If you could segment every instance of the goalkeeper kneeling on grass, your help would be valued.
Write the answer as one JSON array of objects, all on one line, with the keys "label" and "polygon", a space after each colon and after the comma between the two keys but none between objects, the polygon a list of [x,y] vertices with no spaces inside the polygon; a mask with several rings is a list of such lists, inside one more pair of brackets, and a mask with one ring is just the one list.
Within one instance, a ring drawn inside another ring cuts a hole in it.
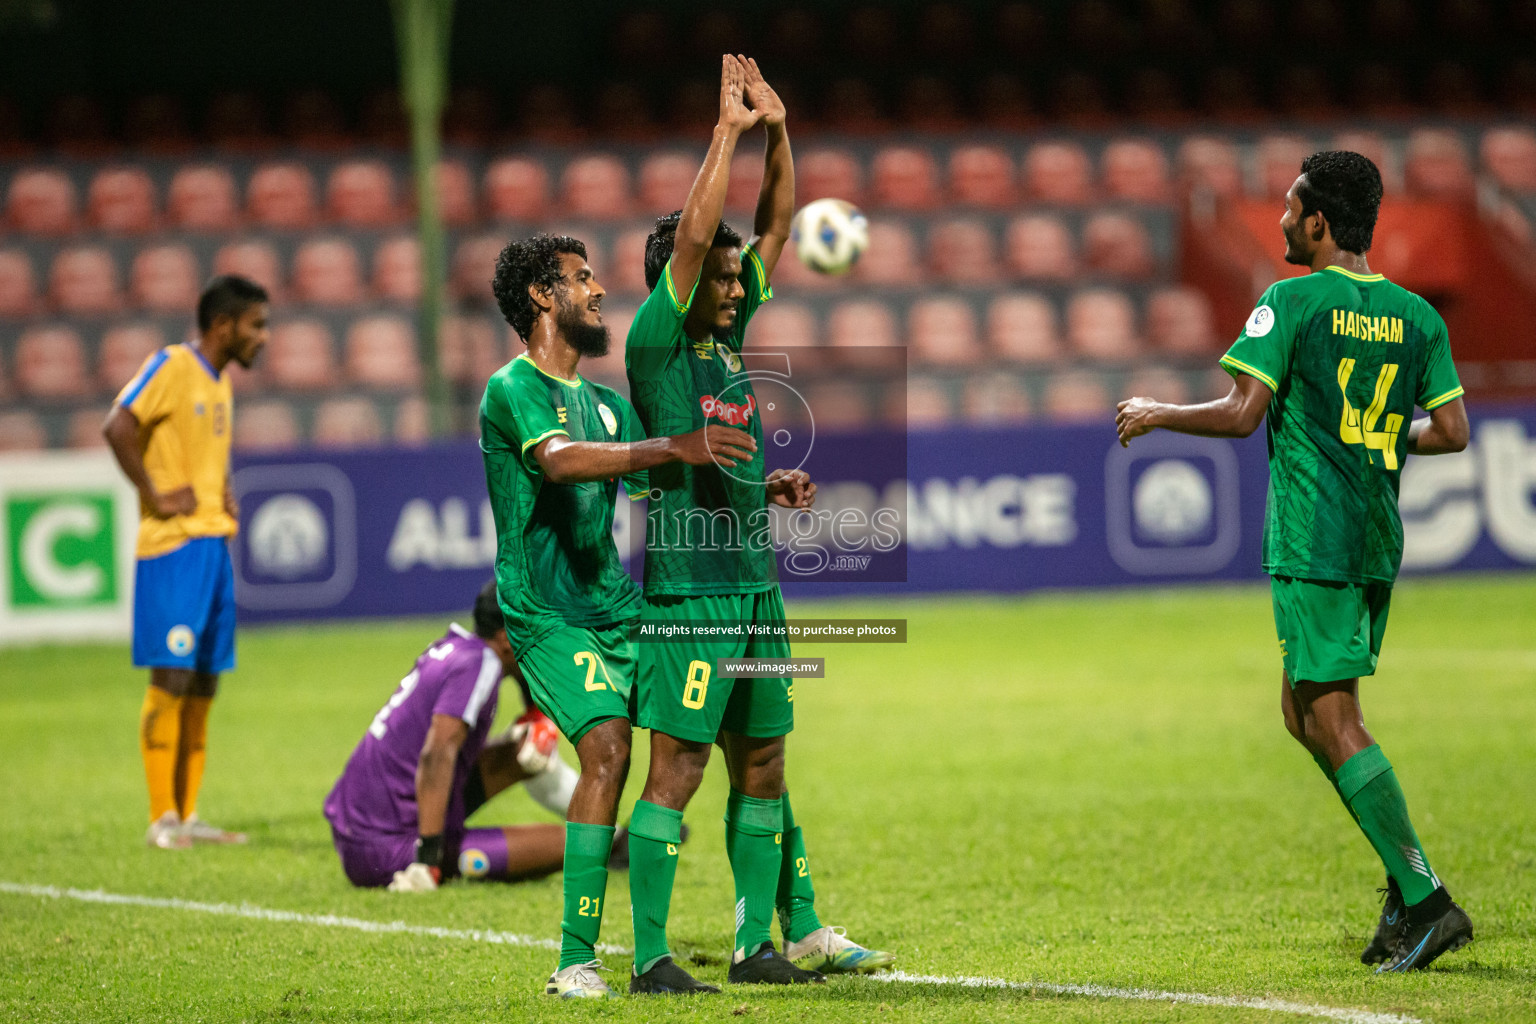
[{"label": "goalkeeper kneeling on grass", "polygon": [[[376,714],[323,806],[345,874],[354,885],[408,892],[431,891],[450,876],[510,880],[546,875],[562,867],[564,824],[547,824],[465,829],[465,819],[490,798],[519,782],[539,804],[564,818],[578,775],[557,754],[558,730],[524,695],[528,710],[499,736],[487,737],[495,718],[501,681],[510,675],[522,683],[506,634],[493,580],[476,596],[473,633],[455,623],[423,652],[382,709]],[[627,843],[616,836],[610,867],[627,867]]]}]

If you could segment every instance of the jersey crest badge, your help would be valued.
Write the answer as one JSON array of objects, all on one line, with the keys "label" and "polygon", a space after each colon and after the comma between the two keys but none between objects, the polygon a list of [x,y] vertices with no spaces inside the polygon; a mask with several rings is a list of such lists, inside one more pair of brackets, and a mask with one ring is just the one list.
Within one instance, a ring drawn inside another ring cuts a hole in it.
[{"label": "jersey crest badge", "polygon": [[743,368],[742,360],[738,354],[732,351],[723,343],[716,342],[715,347],[716,351],[727,368],[729,374],[735,375],[741,373]]},{"label": "jersey crest badge", "polygon": [[1255,308],[1245,324],[1245,333],[1251,337],[1262,337],[1270,333],[1275,323],[1275,314],[1269,305],[1261,305]]},{"label": "jersey crest badge", "polygon": [[598,403],[597,410],[599,415],[609,434],[613,436],[617,434],[618,425],[616,417],[612,410],[605,404]]}]

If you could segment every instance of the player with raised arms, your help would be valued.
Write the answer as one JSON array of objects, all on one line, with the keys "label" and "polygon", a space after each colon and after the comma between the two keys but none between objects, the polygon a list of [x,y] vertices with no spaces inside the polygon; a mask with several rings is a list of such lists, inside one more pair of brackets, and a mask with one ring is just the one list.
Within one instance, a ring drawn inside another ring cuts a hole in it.
[{"label": "player with raised arms", "polygon": [[481,446],[497,534],[496,581],[508,639],[536,702],[576,748],[581,773],[568,807],[564,852],[562,943],[559,965],[545,991],[568,999],[614,995],[598,973],[595,946],[601,925],[617,807],[630,762],[630,698],[636,657],[631,629],[641,610],[640,591],[622,565],[611,531],[620,477],[633,500],[646,496],[644,471],[672,462],[731,466],[750,459],[757,443],[741,430],[714,428],[646,439],[630,404],[614,390],[580,377],[580,358],[606,354],[610,339],[600,311],[604,292],[587,263],[585,245],[572,237],[542,235],[509,243],[498,257],[492,285],[500,310],[529,349],[491,376],[480,407]]},{"label": "player with raised arms", "polygon": [[[1410,820],[1404,796],[1389,761],[1365,727],[1358,694],[1359,678],[1375,672],[1404,543],[1397,494],[1405,457],[1460,452],[1468,445],[1469,425],[1443,319],[1424,299],[1372,272],[1366,260],[1383,192],[1379,170],[1357,153],[1329,151],[1308,156],[1287,195],[1282,220],[1287,262],[1309,268],[1309,274],[1276,282],[1263,296],[1221,364],[1236,380],[1225,399],[1180,407],[1137,396],[1119,404],[1117,422],[1121,444],[1157,428],[1210,437],[1248,437],[1267,416],[1270,486],[1264,533],[1264,568],[1272,577],[1273,609],[1283,662],[1282,707],[1287,730],[1309,751],[1387,868],[1386,898],[1377,931],[1361,958],[1384,972],[1417,969],[1472,940],[1473,924],[1436,877]],[[1430,414],[1414,422],[1415,405]]]},{"label": "player with raised arms", "polygon": [[[703,989],[671,958],[666,932],[683,810],[699,786],[714,742],[722,744],[730,780],[725,837],[735,883],[736,929],[730,982],[782,984],[823,981],[822,973],[797,967],[794,959],[814,958],[813,966],[836,971],[872,970],[892,962],[892,955],[863,948],[817,919],[809,864],[784,784],[785,736],[793,727],[792,680],[711,678],[718,658],[788,658],[790,644],[780,635],[640,643],[638,724],[651,730],[651,757],[646,785],[630,821],[631,893],[636,947],[631,992],[688,992]],[[783,104],[750,58],[723,56],[718,120],[709,149],[682,211],[661,218],[647,241],[644,270],[650,292],[629,330],[625,355],[632,396],[648,433],[665,434],[741,423],[761,445],[763,427],[740,356],[751,315],[771,294],[769,281],[789,236],[794,209],[794,172]],[[675,465],[654,470],[649,479],[660,495],[649,507],[645,569],[645,620],[648,626],[700,622],[783,626],[785,613],[766,521],[768,504],[806,509],[815,499],[815,486],[802,470],[766,472],[757,451],[739,467]],[[740,136],[761,121],[766,129],[765,170],[750,242],[722,222],[730,165]],[[731,538],[719,546],[689,544],[686,524],[726,520]],[[770,923],[777,906],[786,943],[784,955],[771,942]]]}]

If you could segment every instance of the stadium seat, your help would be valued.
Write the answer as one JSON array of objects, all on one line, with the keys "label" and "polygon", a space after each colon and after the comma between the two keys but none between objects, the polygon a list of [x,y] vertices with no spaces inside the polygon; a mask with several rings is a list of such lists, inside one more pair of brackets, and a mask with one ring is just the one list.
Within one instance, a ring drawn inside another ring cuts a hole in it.
[{"label": "stadium seat", "polygon": [[1190,388],[1182,376],[1169,368],[1153,366],[1140,368],[1132,375],[1124,387],[1125,397],[1139,396],[1152,398],[1161,402],[1184,404],[1191,400]]},{"label": "stadium seat", "polygon": [[395,406],[391,438],[398,444],[413,446],[423,445],[431,441],[430,412],[427,402],[420,396],[413,395],[403,399]]},{"label": "stadium seat", "polygon": [[833,80],[827,87],[822,105],[822,120],[824,129],[833,135],[852,136],[882,136],[890,133],[892,126],[883,109],[882,96],[869,82],[858,78],[844,77]]},{"label": "stadium seat", "polygon": [[458,298],[494,304],[492,285],[496,262],[507,241],[499,235],[485,235],[467,239],[459,245],[454,254],[451,273],[451,289]]},{"label": "stadium seat", "polygon": [[1178,149],[1177,162],[1179,180],[1187,188],[1208,189],[1219,196],[1230,197],[1241,195],[1244,190],[1241,158],[1236,146],[1225,137],[1195,136],[1184,140]]},{"label": "stadium seat", "polygon": [[413,235],[400,235],[385,240],[376,249],[373,258],[372,289],[375,295],[392,302],[413,304],[420,300],[423,286],[421,256],[418,238]]},{"label": "stadium seat", "polygon": [[1112,122],[1105,86],[1102,79],[1085,71],[1070,70],[1055,79],[1050,88],[1050,109],[1054,119],[1077,129],[1102,129]]},{"label": "stadium seat", "polygon": [[1522,194],[1536,193],[1536,131],[1524,126],[1511,126],[1486,130],[1482,138],[1480,148],[1482,165],[1499,185],[1514,192]]},{"label": "stadium seat", "polygon": [[1074,370],[1058,374],[1049,381],[1044,395],[1043,408],[1047,417],[1058,422],[1084,422],[1101,421],[1114,416],[1114,403],[1107,388],[1098,375],[1090,371]]},{"label": "stadium seat", "polygon": [[1320,67],[1309,65],[1294,65],[1284,69],[1277,79],[1274,91],[1283,119],[1295,122],[1337,121],[1342,113],[1330,88],[1329,74]]},{"label": "stadium seat", "polygon": [[[1133,73],[1125,89],[1124,108],[1134,122],[1167,127],[1186,124],[1192,119],[1179,81],[1171,73],[1159,68],[1142,68]],[[1178,2],[1162,4],[1150,10],[1187,10]],[[1189,48],[1186,42],[1157,47],[1165,52]]]},{"label": "stadium seat", "polygon": [[895,316],[886,304],[874,300],[857,300],[842,303],[833,309],[828,318],[827,345],[838,348],[889,347],[902,345]]},{"label": "stadium seat", "polygon": [[914,147],[897,146],[883,148],[876,153],[872,165],[872,191],[876,205],[904,211],[928,211],[937,208],[942,201],[938,178],[938,169],[931,152]]},{"label": "stadium seat", "polygon": [[250,178],[247,191],[247,207],[252,222],[264,227],[287,230],[300,230],[313,226],[317,219],[315,179],[309,168],[300,163],[268,163],[258,167]]},{"label": "stadium seat", "polygon": [[130,102],[125,112],[123,122],[123,136],[129,147],[147,153],[159,156],[182,156],[192,151],[196,145],[188,130],[186,112],[178,98],[164,93],[139,96]]},{"label": "stadium seat", "polygon": [[263,360],[268,380],[277,388],[298,391],[320,391],[334,388],[338,378],[333,337],[330,330],[319,320],[301,319],[279,324],[273,330]]},{"label": "stadium seat", "polygon": [[91,393],[91,380],[84,346],[78,333],[71,327],[59,325],[42,325],[25,330],[17,342],[14,359],[14,376],[19,391],[26,397],[49,400],[83,397]]},{"label": "stadium seat", "polygon": [[37,312],[40,304],[37,279],[33,263],[26,251],[18,249],[0,250],[0,318],[19,319],[30,316]]},{"label": "stadium seat", "polygon": [[1024,216],[1011,221],[1006,230],[1006,261],[1013,274],[1026,279],[1055,280],[1069,280],[1078,273],[1078,265],[1071,233],[1067,226],[1060,218],[1047,214]]},{"label": "stadium seat", "polygon": [[440,216],[445,225],[454,228],[471,226],[479,221],[479,213],[473,177],[469,169],[463,162],[456,160],[438,161],[434,171],[434,181]]},{"label": "stadium seat", "polygon": [[259,96],[251,92],[238,91],[216,95],[210,100],[205,117],[205,131],[216,148],[228,151],[243,153],[257,153],[269,151],[277,145],[277,139],[270,131],[266,106]]},{"label": "stadium seat", "polygon": [[281,259],[276,249],[266,241],[252,239],[227,243],[214,254],[213,274],[234,274],[248,278],[266,289],[273,302],[280,302],[285,297],[286,285],[282,269]]},{"label": "stadium seat", "polygon": [[908,377],[904,390],[899,388],[888,391],[883,411],[885,420],[891,425],[920,430],[937,428],[950,424],[954,418],[954,403],[949,390],[941,381],[925,376]]},{"label": "stadium seat", "polygon": [[[925,134],[937,134],[957,131],[966,127],[965,120],[960,113],[960,105],[954,90],[947,82],[933,75],[919,75],[908,80],[902,91],[899,107],[899,124],[907,130]],[[928,10],[944,10],[952,8],[942,5]]]},{"label": "stadium seat", "polygon": [[106,112],[100,100],[93,96],[72,93],[59,96],[50,106],[45,117],[44,135],[51,147],[63,155],[82,160],[99,160],[111,152],[115,145],[109,135]]},{"label": "stadium seat", "polygon": [[[642,213],[649,217],[658,217],[682,208],[699,168],[697,156],[680,152],[664,152],[646,156],[641,163],[639,171],[639,200]],[[759,167],[763,164],[760,155],[757,160]]]},{"label": "stadium seat", "polygon": [[35,413],[22,409],[0,411],[0,452],[22,452],[42,450],[48,446],[47,433],[42,423]]},{"label": "stadium seat", "polygon": [[869,247],[851,272],[852,278],[860,284],[890,286],[908,286],[920,284],[924,276],[916,238],[909,227],[901,221],[877,220],[869,223]]},{"label": "stadium seat", "polygon": [[992,283],[1002,279],[1004,269],[998,255],[996,241],[988,224],[977,219],[953,219],[936,223],[931,227],[928,240],[928,264],[936,279],[960,286],[971,287]]},{"label": "stadium seat", "polygon": [[190,248],[181,244],[166,244],[143,249],[134,258],[130,274],[130,295],[134,306],[156,313],[191,315],[196,309],[202,278],[196,258]]},{"label": "stadium seat", "polygon": [[512,157],[494,161],[484,173],[484,192],[488,214],[493,220],[529,223],[542,221],[549,215],[552,206],[549,188],[549,174],[543,163],[532,158]]},{"label": "stadium seat", "polygon": [[804,305],[780,300],[764,305],[751,321],[751,339],[754,349],[815,346],[818,342],[818,325],[816,315]]},{"label": "stadium seat", "polygon": [[300,148],[322,152],[332,152],[348,148],[353,142],[344,113],[335,97],[320,89],[304,89],[291,94],[284,103],[282,122],[284,135]]},{"label": "stadium seat", "polygon": [[1109,289],[1085,289],[1076,293],[1069,301],[1066,315],[1068,344],[1075,353],[1098,361],[1119,361],[1132,359],[1139,354],[1141,346],[1137,333],[1134,307],[1129,297],[1120,291]]},{"label": "stadium seat", "polygon": [[[1040,119],[1034,108],[1029,91],[1016,75],[1000,72],[984,76],[975,89],[976,101],[975,108],[979,114],[982,125],[988,130],[1013,134],[1022,133],[1039,127]],[[1030,11],[1026,4],[1010,4],[1004,10]]]},{"label": "stadium seat", "polygon": [[815,149],[796,159],[796,201],[801,204],[820,198],[841,198],[857,206],[863,203],[863,173],[857,159],[847,151],[836,149]]},{"label": "stadium seat", "polygon": [[351,241],[337,237],[323,237],[304,242],[295,253],[293,268],[293,290],[297,301],[330,306],[348,306],[358,304],[364,297],[359,255]]},{"label": "stadium seat", "polygon": [[157,219],[156,200],[154,185],[147,173],[140,167],[108,167],[97,172],[89,184],[87,201],[88,217],[91,226],[100,231],[118,234],[142,234],[155,229]]},{"label": "stadium seat", "polygon": [[566,216],[604,220],[620,219],[628,215],[631,208],[629,172],[622,161],[615,156],[604,154],[592,154],[574,159],[565,168],[561,177],[561,193],[564,205],[562,214]]},{"label": "stadium seat", "polygon": [[644,264],[645,245],[650,228],[638,227],[619,233],[614,240],[610,265],[599,277],[600,283],[606,288],[616,293],[633,297],[644,297],[649,293],[645,283]]},{"label": "stadium seat", "polygon": [[[444,318],[439,332],[438,347],[439,366],[445,379],[481,389],[489,376],[508,361],[504,335],[491,321],[483,317],[453,315]],[[615,339],[614,346],[622,352],[623,338],[614,330]],[[610,313],[605,311],[604,322],[610,322]]]},{"label": "stadium seat", "polygon": [[368,228],[386,227],[397,223],[402,217],[397,202],[394,175],[388,165],[378,160],[342,162],[332,170],[327,181],[327,213],[334,220],[349,227]]},{"label": "stadium seat", "polygon": [[1115,212],[1100,212],[1088,219],[1083,228],[1083,252],[1085,265],[1092,272],[1129,280],[1138,280],[1152,276],[1156,268],[1152,241],[1143,222],[1136,218]]},{"label": "stadium seat", "polygon": [[167,207],[168,218],[172,226],[189,231],[227,232],[237,227],[240,217],[234,178],[226,168],[215,165],[180,167],[171,178]]},{"label": "stadium seat", "polygon": [[989,347],[993,354],[1011,362],[1027,364],[1047,363],[1059,360],[1063,355],[1055,305],[1043,296],[1030,293],[1009,293],[997,297],[990,304],[987,316],[987,335]]},{"label": "stadium seat", "polygon": [[1028,391],[1021,380],[1012,373],[994,372],[967,380],[961,393],[961,414],[964,421],[977,426],[1005,426],[1026,422],[1029,418],[1032,405]]},{"label": "stadium seat", "polygon": [[70,415],[66,431],[66,446],[71,449],[82,450],[105,448],[107,443],[102,428],[106,413],[106,408],[84,408],[77,410]]},{"label": "stadium seat", "polygon": [[1475,180],[1467,147],[1461,136],[1452,130],[1432,129],[1418,129],[1411,133],[1407,143],[1405,165],[1405,179],[1409,193],[1421,197],[1439,199],[1462,199],[1471,197],[1475,188]]},{"label": "stadium seat", "polygon": [[1201,105],[1207,116],[1225,124],[1247,127],[1260,125],[1274,118],[1273,112],[1260,101],[1258,85],[1254,74],[1246,69],[1224,66],[1215,68],[1204,80]]},{"label": "stadium seat", "polygon": [[908,315],[908,343],[909,353],[914,362],[921,364],[951,366],[967,366],[982,362],[983,351],[978,339],[978,331],[975,313],[970,302],[961,298],[941,296],[921,299],[913,303]]},{"label": "stadium seat", "polygon": [[421,376],[415,332],[410,322],[402,316],[391,314],[365,316],[354,322],[347,331],[345,347],[345,371],[350,380],[371,388],[393,390],[414,387],[419,384]]},{"label": "stadium seat", "polygon": [[454,89],[443,115],[443,139],[451,145],[472,148],[479,148],[488,145],[499,119],[496,98],[489,90],[474,86],[461,86]]},{"label": "stadium seat", "polygon": [[299,447],[302,441],[297,417],[291,405],[280,400],[264,400],[240,405],[233,419],[232,444],[234,448],[249,452],[281,451]]},{"label": "stadium seat", "polygon": [[148,357],[167,343],[160,329],[152,324],[125,324],[109,328],[103,335],[98,352],[95,378],[102,393],[116,394],[133,378]]},{"label": "stadium seat", "polygon": [[84,246],[61,250],[55,257],[50,274],[50,297],[57,308],[66,313],[81,315],[99,315],[117,312],[123,306],[117,268],[110,251],[102,246]]},{"label": "stadium seat", "polygon": [[[762,154],[754,149],[744,152],[738,152],[732,160],[726,200],[726,210],[733,214],[750,215],[755,211],[760,192],[764,171]],[[671,210],[662,211],[659,207],[653,212],[660,214]],[[801,191],[797,173],[797,193]],[[698,172],[695,164],[693,173]],[[680,209],[680,205],[670,209]]]},{"label": "stadium seat", "polygon": [[343,397],[326,400],[316,409],[311,439],[313,445],[326,448],[354,448],[374,446],[382,442],[384,435],[382,423],[378,410],[372,401],[363,397]]},{"label": "stadium seat", "polygon": [[1014,164],[1007,152],[1000,147],[987,145],[970,145],[956,148],[951,154],[949,162],[949,178],[950,192],[955,203],[989,209],[1002,209],[1010,207],[1018,200]]},{"label": "stadium seat", "polygon": [[[864,388],[851,379],[831,379],[813,382],[803,390],[805,404],[814,420],[816,434],[856,431],[870,428],[874,417],[870,399]],[[774,422],[769,412],[765,417],[765,424]],[[774,433],[765,429],[766,435]]]},{"label": "stadium seat", "polygon": [[68,234],[76,230],[78,202],[75,185],[63,172],[49,168],[22,168],[11,177],[7,194],[6,211],[10,227],[20,233],[41,236],[56,236]]},{"label": "stadium seat", "polygon": [[1400,166],[1391,147],[1385,138],[1377,132],[1362,130],[1346,130],[1338,133],[1330,141],[1328,148],[1360,153],[1375,163],[1382,176],[1385,192],[1390,195],[1401,191],[1403,183]]},{"label": "stadium seat", "polygon": [[1030,149],[1025,158],[1023,168],[1023,182],[1026,196],[1033,201],[1057,204],[1080,204],[1090,202],[1094,197],[1092,163],[1086,151],[1075,142],[1049,142],[1037,144]]},{"label": "stadium seat", "polygon": [[1150,345],[1157,351],[1177,355],[1199,356],[1213,353],[1219,345],[1210,303],[1204,293],[1190,287],[1175,287],[1159,290],[1151,295],[1147,303],[1147,334]]},{"label": "stadium seat", "polygon": [[1306,137],[1290,135],[1270,135],[1260,139],[1256,147],[1257,187],[1255,198],[1266,199],[1281,203],[1300,172],[1301,162],[1319,148]]},{"label": "stadium seat", "polygon": [[1162,147],[1153,140],[1134,138],[1122,138],[1110,142],[1105,148],[1101,157],[1101,176],[1106,194],[1111,198],[1147,203],[1166,203],[1171,197],[1168,162]]},{"label": "stadium seat", "polygon": [[405,109],[398,90],[391,88],[381,88],[369,94],[363,102],[360,119],[360,133],[368,145],[387,150],[407,150],[410,144],[410,129]]},{"label": "stadium seat", "polygon": [[604,139],[615,139],[634,142],[651,141],[656,134],[657,129],[650,99],[644,89],[632,82],[624,81],[611,81],[599,87],[586,112],[595,135]]},{"label": "stadium seat", "polygon": [[567,90],[558,85],[546,83],[532,88],[520,99],[518,120],[519,134],[537,142],[571,146],[581,141],[585,134],[583,119]]}]

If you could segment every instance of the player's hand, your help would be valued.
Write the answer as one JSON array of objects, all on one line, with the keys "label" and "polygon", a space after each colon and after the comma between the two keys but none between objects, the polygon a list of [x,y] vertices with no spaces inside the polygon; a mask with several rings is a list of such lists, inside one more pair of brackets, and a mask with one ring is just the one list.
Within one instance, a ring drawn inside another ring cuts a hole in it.
[{"label": "player's hand", "polygon": [[191,486],[185,486],[168,492],[156,491],[150,501],[150,509],[153,516],[159,519],[167,519],[180,515],[190,515],[196,510],[196,498]]},{"label": "player's hand", "polygon": [[674,437],[679,460],[690,465],[701,466],[713,464],[728,468],[733,467],[739,462],[749,462],[757,449],[756,442],[750,434],[738,429],[719,425],[707,425],[699,430]]},{"label": "player's hand", "polygon": [[722,56],[722,68],[718,126],[726,128],[736,134],[744,133],[756,124],[760,115],[748,106],[745,100],[745,69],[735,56],[727,54]]},{"label": "player's hand", "polygon": [[814,504],[817,488],[805,471],[798,469],[789,470],[779,469],[769,474],[766,480],[768,498],[775,504],[788,508],[809,508]]},{"label": "player's hand", "polygon": [[548,770],[558,745],[559,735],[558,729],[551,720],[536,708],[531,708],[515,721],[509,733],[516,746],[516,760],[520,767],[531,776],[540,774]]},{"label": "player's hand", "polygon": [[786,117],[786,111],[783,103],[773,89],[765,80],[754,59],[739,55],[736,60],[743,66],[747,99],[763,124],[771,126],[784,125]]},{"label": "player's hand", "polygon": [[415,861],[404,870],[395,872],[387,890],[393,892],[420,893],[436,891],[441,876],[439,869]]},{"label": "player's hand", "polygon": [[1122,447],[1127,447],[1131,439],[1148,433],[1157,425],[1153,420],[1162,403],[1146,397],[1134,397],[1118,403],[1116,422],[1118,436]]}]

